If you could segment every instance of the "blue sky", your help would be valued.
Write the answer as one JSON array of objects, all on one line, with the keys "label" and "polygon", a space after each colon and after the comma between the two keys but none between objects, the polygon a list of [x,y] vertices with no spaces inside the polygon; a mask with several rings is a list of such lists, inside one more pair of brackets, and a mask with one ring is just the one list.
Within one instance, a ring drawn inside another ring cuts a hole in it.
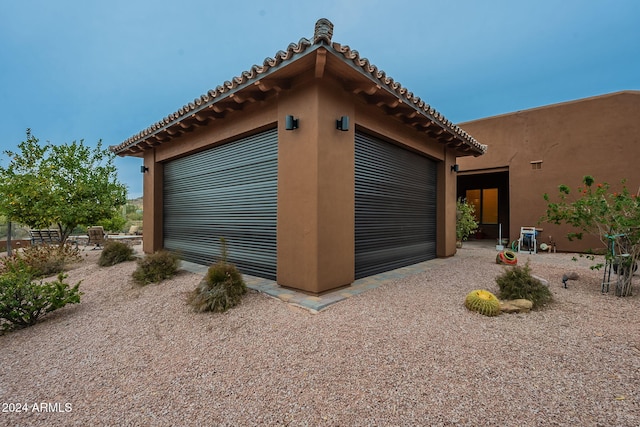
[{"label": "blue sky", "polygon": [[[623,90],[640,90],[640,0],[559,0],[515,1],[471,0],[379,1],[375,0],[263,1],[224,2],[212,0],[112,0],[101,2],[77,0],[0,0],[0,149],[15,149],[29,127],[37,138],[60,144],[82,139],[90,145],[101,139],[106,146],[118,144],[212,89],[305,37],[311,39],[316,19],[327,18],[334,23],[333,41],[349,46],[455,123]],[[131,198],[142,195],[141,158],[117,158],[119,180],[128,186]],[[6,166],[9,159],[2,153],[0,164]]]}]

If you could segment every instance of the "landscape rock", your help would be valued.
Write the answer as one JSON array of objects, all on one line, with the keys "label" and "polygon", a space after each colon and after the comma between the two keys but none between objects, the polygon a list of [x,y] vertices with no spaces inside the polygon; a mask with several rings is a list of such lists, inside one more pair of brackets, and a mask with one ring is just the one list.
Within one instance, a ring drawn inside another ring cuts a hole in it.
[{"label": "landscape rock", "polygon": [[525,299],[516,299],[514,300],[501,300],[500,305],[501,311],[505,313],[526,313],[530,311],[533,306],[533,302],[529,300]]},{"label": "landscape rock", "polygon": [[549,282],[548,280],[541,277],[540,276],[532,275],[532,277],[540,281],[543,285],[548,287],[549,286]]},{"label": "landscape rock", "polygon": [[567,281],[570,280],[578,280],[579,276],[576,272],[571,272],[563,274],[562,281],[564,289],[565,288],[567,288]]}]

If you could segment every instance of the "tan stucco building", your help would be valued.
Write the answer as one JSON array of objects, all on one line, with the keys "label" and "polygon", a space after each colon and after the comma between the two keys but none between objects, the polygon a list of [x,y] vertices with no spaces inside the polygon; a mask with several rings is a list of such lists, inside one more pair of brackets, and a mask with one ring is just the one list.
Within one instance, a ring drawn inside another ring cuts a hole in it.
[{"label": "tan stucco building", "polygon": [[144,251],[148,253],[163,248],[179,251],[185,260],[205,265],[212,263],[219,254],[219,238],[226,238],[230,259],[246,274],[276,279],[280,285],[318,293],[350,284],[354,279],[433,258],[455,255],[455,221],[456,175],[452,167],[459,158],[482,155],[487,148],[347,46],[332,42],[333,25],[322,18],[316,25],[313,40],[303,39],[239,76],[209,92],[110,150],[122,156],[135,156],[144,158]]},{"label": "tan stucco building", "polygon": [[558,196],[558,185],[564,184],[574,189],[580,185],[584,175],[591,175],[599,182],[606,182],[618,188],[622,179],[626,179],[626,186],[634,194],[640,189],[640,91],[625,91],[605,95],[552,105],[461,123],[461,127],[489,146],[487,153],[479,158],[458,158],[460,170],[458,174],[458,196],[474,200],[484,218],[481,225],[482,237],[495,239],[498,235],[498,224],[502,224],[503,236],[513,240],[518,239],[522,226],[536,226],[543,229],[538,238],[540,242],[549,243],[551,236],[560,251],[583,251],[602,246],[597,238],[591,238],[570,242],[566,237],[569,227],[537,222],[545,213],[546,205],[542,195]]}]

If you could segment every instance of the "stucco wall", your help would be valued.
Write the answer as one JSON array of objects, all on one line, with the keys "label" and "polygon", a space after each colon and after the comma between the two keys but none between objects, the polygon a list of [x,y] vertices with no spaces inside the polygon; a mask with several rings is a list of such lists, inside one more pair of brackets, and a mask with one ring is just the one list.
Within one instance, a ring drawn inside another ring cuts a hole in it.
[{"label": "stucco wall", "polygon": [[[441,143],[394,118],[343,89],[341,82],[328,77],[318,79],[309,74],[301,74],[289,88],[266,100],[230,113],[220,120],[214,120],[173,140],[144,152],[145,164],[149,169],[144,178],[145,252],[151,252],[162,248],[162,174],[164,162],[224,143],[268,127],[278,126],[278,207],[277,230],[277,281],[281,285],[318,293],[352,283],[355,275],[355,217],[354,166],[355,132],[357,127],[421,153],[438,162],[437,256],[455,255],[455,175],[449,168],[455,161],[455,153]],[[286,115],[292,115],[300,121],[298,129],[286,131],[284,123]],[[336,120],[343,115],[350,116],[350,126],[347,132],[336,129]]]},{"label": "stucco wall", "polygon": [[[280,97],[278,108],[281,121],[279,128],[278,195],[278,284],[298,288],[317,293],[349,284],[354,280],[354,158],[353,125],[347,133],[336,129],[335,120],[342,115],[353,116],[351,104],[326,81],[317,80],[304,82]],[[299,128],[288,131],[284,129],[284,118],[288,113],[299,119]]]},{"label": "stucco wall", "polygon": [[[583,175],[591,175],[599,182],[607,182],[618,187],[621,179],[626,179],[628,188],[635,193],[640,185],[640,176],[638,165],[640,158],[640,91],[627,91],[524,111],[463,123],[459,126],[490,147],[485,155],[475,158],[461,158],[457,160],[462,172],[474,173],[493,168],[508,167],[510,188],[510,237],[518,236],[520,226],[536,225],[545,211],[546,204],[542,197],[545,192],[553,196],[557,194],[558,184],[565,184],[573,188],[580,186]],[[542,242],[552,235],[561,251],[581,251],[600,245],[597,239],[588,239],[582,242],[569,242],[566,238],[568,227],[543,223]],[[541,169],[533,169],[531,162],[541,162]]]}]

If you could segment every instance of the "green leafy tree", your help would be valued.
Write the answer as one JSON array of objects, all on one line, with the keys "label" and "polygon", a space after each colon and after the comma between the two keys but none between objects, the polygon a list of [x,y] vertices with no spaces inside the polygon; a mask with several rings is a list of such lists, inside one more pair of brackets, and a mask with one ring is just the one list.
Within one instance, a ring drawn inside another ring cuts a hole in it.
[{"label": "green leafy tree", "polygon": [[458,198],[456,205],[456,239],[460,242],[467,239],[470,234],[476,231],[478,227],[478,223],[475,218],[475,210],[473,205],[467,203],[465,199]]},{"label": "green leafy tree", "polygon": [[102,220],[96,223],[98,226],[103,226],[104,230],[117,232],[121,231],[127,222],[128,221],[119,214],[116,214],[110,218]]},{"label": "green leafy tree", "polygon": [[126,187],[117,181],[114,159],[115,155],[102,147],[100,140],[95,148],[86,146],[83,140],[64,145],[42,144],[31,133],[28,128],[26,140],[20,143],[18,152],[4,151],[11,161],[7,167],[0,167],[0,213],[6,215],[7,219],[25,224],[32,228],[45,228],[56,225],[64,242],[77,225],[91,226],[119,215],[119,208],[126,203]]},{"label": "green leafy tree", "polygon": [[125,207],[125,213],[127,217],[132,214],[135,214],[138,209],[138,208],[136,205],[132,204],[127,204]]},{"label": "green leafy tree", "polygon": [[[608,262],[619,265],[622,279],[620,284],[615,293],[620,296],[630,296],[631,292],[633,270],[640,255],[640,199],[637,194],[632,194],[627,188],[623,179],[620,191],[611,191],[610,185],[606,183],[595,183],[595,178],[586,175],[583,179],[583,185],[578,187],[574,197],[570,188],[565,185],[559,185],[558,202],[552,202],[548,194],[544,194],[544,199],[548,203],[546,214],[541,221],[557,224],[568,224],[576,229],[568,234],[569,240],[580,239],[586,234],[598,236],[603,245],[609,249],[606,256]],[[595,268],[599,268],[603,265],[596,265]]]}]

